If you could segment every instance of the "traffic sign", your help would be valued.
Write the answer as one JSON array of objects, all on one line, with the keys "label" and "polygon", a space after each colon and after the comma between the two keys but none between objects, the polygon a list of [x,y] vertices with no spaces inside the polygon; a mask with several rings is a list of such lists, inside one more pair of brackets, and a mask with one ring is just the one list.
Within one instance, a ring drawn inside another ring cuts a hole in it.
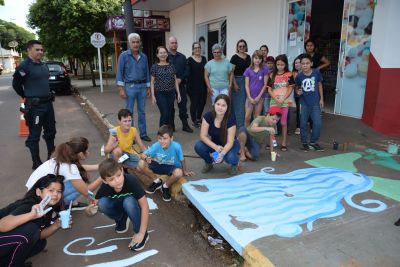
[{"label": "traffic sign", "polygon": [[106,43],[105,36],[102,34],[98,32],[96,32],[91,35],[90,40],[92,45],[97,48],[102,48],[105,44]]}]

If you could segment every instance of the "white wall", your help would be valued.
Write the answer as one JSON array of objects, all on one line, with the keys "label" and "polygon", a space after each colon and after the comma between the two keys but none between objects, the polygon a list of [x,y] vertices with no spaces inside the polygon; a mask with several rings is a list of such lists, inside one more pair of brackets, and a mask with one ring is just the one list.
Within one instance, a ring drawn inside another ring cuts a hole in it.
[{"label": "white wall", "polygon": [[236,42],[242,38],[247,41],[249,54],[251,54],[263,44],[268,44],[270,51],[270,55],[276,56],[284,48],[280,48],[280,32],[281,24],[282,4],[287,2],[284,0],[231,0],[227,1],[221,0],[195,0],[195,23],[198,24],[224,17],[227,19],[227,57],[229,58],[236,52]]},{"label": "white wall", "polygon": [[282,35],[281,24],[282,7],[286,4],[286,0],[250,0],[246,1],[238,0],[231,0],[227,1],[221,0],[194,0],[194,11],[193,8],[193,2],[191,2],[171,11],[169,16],[171,21],[171,32],[166,34],[166,38],[173,36],[177,36],[179,46],[178,50],[188,56],[191,54],[191,45],[194,40],[195,25],[208,22],[219,18],[226,17],[227,21],[227,57],[230,58],[235,52],[236,42],[240,39],[245,39],[248,44],[249,55],[263,44],[267,44],[270,49],[270,55],[275,56],[285,50],[281,42]]},{"label": "white wall", "polygon": [[400,58],[399,54],[400,34],[399,28],[400,22],[400,18],[399,14],[400,8],[400,0],[382,0],[377,2],[374,15],[371,42],[371,51],[381,67],[384,68],[400,68]]},{"label": "white wall", "polygon": [[194,25],[193,16],[193,6],[192,2],[184,5],[176,9],[171,11],[169,15],[170,19],[171,27],[171,31],[168,33],[166,33],[166,41],[168,44],[168,38],[171,36],[175,36],[178,41],[178,51],[182,53],[187,57],[190,56],[192,51],[191,48],[193,41],[193,23]]}]

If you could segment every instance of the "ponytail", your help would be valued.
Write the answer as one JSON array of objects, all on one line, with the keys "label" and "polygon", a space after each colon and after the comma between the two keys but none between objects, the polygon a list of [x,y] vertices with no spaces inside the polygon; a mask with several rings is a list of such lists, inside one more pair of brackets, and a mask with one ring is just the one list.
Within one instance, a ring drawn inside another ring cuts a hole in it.
[{"label": "ponytail", "polygon": [[89,144],[87,139],[83,137],[77,137],[71,139],[67,142],[61,144],[56,147],[55,152],[55,162],[56,160],[55,174],[58,176],[61,163],[71,164],[75,164],[78,168],[80,175],[85,183],[89,183],[88,175],[86,171],[80,163],[78,154],[81,152],[85,154],[88,148]]}]

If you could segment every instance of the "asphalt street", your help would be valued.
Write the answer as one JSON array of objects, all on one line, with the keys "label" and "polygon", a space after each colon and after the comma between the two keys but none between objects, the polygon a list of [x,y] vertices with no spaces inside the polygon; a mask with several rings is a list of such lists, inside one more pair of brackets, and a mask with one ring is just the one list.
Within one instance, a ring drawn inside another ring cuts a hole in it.
[{"label": "asphalt street", "polygon": [[[138,266],[222,266],[231,265],[231,261],[223,252],[215,250],[209,246],[196,230],[197,222],[192,210],[187,207],[185,203],[173,201],[165,204],[158,193],[151,198],[158,208],[151,210],[149,226],[150,238],[144,250],[139,253],[128,250],[129,237],[132,233],[132,226],[129,232],[118,236],[114,231],[113,222],[102,214],[98,214],[93,217],[87,217],[81,210],[72,213],[74,223],[72,228],[67,230],[60,230],[53,236],[48,239],[47,250],[31,259],[34,266],[88,266],[96,264],[96,266],[131,266],[136,260]],[[19,198],[26,192],[25,183],[31,172],[31,161],[28,149],[24,145],[25,138],[18,136],[19,124],[19,98],[11,88],[11,75],[0,75],[0,134],[1,142],[0,179],[1,183],[0,208]],[[100,148],[104,141],[98,132],[73,96],[61,96],[56,98],[54,105],[56,113],[57,129],[56,144],[63,142],[74,136],[86,136],[90,142],[90,156],[85,163],[96,163],[103,159],[100,156]],[[43,161],[46,154],[45,143],[41,139],[41,153]],[[91,172],[91,179],[95,179],[99,174]]]}]

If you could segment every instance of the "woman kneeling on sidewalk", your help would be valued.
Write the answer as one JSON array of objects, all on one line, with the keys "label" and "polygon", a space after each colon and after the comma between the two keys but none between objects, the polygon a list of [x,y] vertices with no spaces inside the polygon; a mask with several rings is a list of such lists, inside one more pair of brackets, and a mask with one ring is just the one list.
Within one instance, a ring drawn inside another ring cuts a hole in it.
[{"label": "woman kneeling on sidewalk", "polygon": [[216,97],[212,111],[206,113],[203,117],[200,134],[200,140],[196,142],[194,149],[199,156],[205,161],[205,165],[202,170],[202,173],[208,173],[213,167],[212,163],[221,163],[223,160],[230,165],[229,174],[233,175],[237,173],[237,165],[239,161],[238,153],[240,148],[240,146],[235,136],[236,130],[236,122],[230,111],[230,99],[228,96],[221,94]]}]

